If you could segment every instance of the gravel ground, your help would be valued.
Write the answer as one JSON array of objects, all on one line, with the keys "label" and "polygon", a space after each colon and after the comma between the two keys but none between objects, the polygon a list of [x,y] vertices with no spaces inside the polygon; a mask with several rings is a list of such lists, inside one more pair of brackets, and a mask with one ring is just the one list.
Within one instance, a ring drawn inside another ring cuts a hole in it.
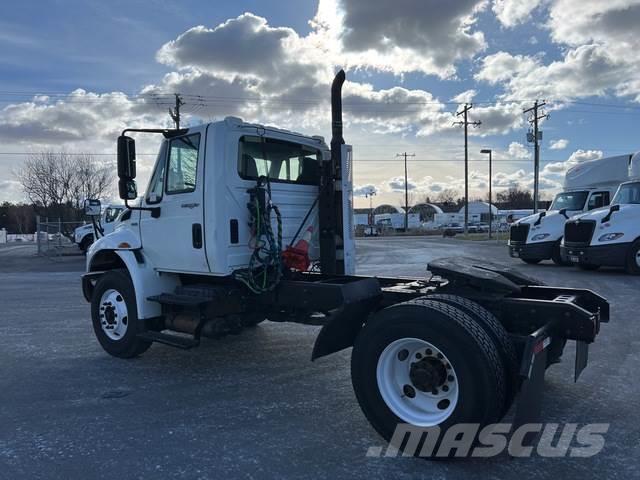
[{"label": "gravel ground", "polygon": [[143,357],[125,362],[105,355],[94,338],[89,319],[89,307],[81,296],[79,279],[84,257],[50,259],[34,257],[32,245],[0,246],[0,478],[331,478],[460,478],[638,478],[640,474],[640,425],[636,416],[640,406],[639,360],[640,334],[635,324],[640,308],[640,280],[614,270],[587,272],[545,264],[530,266],[508,258],[505,246],[487,242],[465,242],[435,238],[381,238],[358,241],[358,273],[403,276],[422,275],[430,258],[463,254],[510,263],[550,284],[592,289],[610,299],[613,317],[590,350],[590,363],[577,384],[573,384],[572,352],[565,353],[567,360],[547,371],[543,416],[548,422],[611,423],[603,452],[588,459],[564,458],[494,459],[434,462],[410,458],[368,458],[367,448],[383,444],[357,406],[349,378],[349,350],[310,363],[310,352],[319,328],[266,322],[242,335],[204,341],[200,348],[185,352],[156,344]]}]

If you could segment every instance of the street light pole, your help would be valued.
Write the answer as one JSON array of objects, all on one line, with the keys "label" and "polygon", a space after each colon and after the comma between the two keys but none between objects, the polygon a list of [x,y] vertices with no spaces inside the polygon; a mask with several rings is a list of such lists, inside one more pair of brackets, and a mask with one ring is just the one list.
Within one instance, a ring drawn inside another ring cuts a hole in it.
[{"label": "street light pole", "polygon": [[492,237],[492,179],[492,149],[482,149],[480,153],[489,155],[489,239],[493,238]]},{"label": "street light pole", "polygon": [[374,190],[370,190],[369,192],[365,194],[365,198],[369,198],[370,207],[369,220],[369,225],[371,228],[374,224],[373,211],[372,199],[375,194],[376,196],[376,191]]}]

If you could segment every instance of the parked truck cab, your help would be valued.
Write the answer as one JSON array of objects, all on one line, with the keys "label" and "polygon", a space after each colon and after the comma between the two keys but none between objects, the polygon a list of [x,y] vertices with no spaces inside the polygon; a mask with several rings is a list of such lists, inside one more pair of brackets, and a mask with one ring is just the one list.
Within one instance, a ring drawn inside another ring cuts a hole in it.
[{"label": "parked truck cab", "polygon": [[629,176],[634,179],[621,184],[616,193],[610,207],[602,208],[580,215],[576,216],[566,223],[562,250],[565,257],[582,269],[593,270],[601,266],[624,267],[627,272],[636,275],[640,274],[640,153],[633,156],[629,172]]},{"label": "parked truck cab", "polygon": [[567,220],[574,215],[600,208],[608,205],[620,183],[628,179],[628,171],[631,155],[622,155],[582,163],[571,168],[566,173],[563,192],[557,194],[548,211],[533,214],[517,221],[510,227],[509,252],[511,257],[522,259],[524,262],[533,264],[549,259],[558,265],[567,264],[567,259],[562,257],[561,245]]},{"label": "parked truck cab", "polygon": [[74,234],[74,241],[78,246],[82,252],[86,252],[90,245],[99,237],[110,233],[114,230],[118,216],[122,213],[125,208],[124,205],[116,204],[111,204],[106,206],[106,207],[100,216],[100,219],[97,223],[98,228],[103,231],[97,233],[93,223],[84,225],[75,229]]}]

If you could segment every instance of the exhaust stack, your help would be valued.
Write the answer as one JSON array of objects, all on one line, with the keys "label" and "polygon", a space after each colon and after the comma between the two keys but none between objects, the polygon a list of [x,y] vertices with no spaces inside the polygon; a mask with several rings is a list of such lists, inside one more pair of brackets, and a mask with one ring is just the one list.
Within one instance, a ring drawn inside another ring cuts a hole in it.
[{"label": "exhaust stack", "polygon": [[341,167],[341,159],[342,147],[344,143],[342,117],[342,87],[346,77],[345,72],[341,70],[336,74],[331,87],[331,117],[332,121],[331,160],[323,162],[321,170],[319,211],[320,231],[320,262],[322,274],[344,274],[343,243],[342,193],[340,189],[336,189],[336,185],[340,185],[342,176]]}]

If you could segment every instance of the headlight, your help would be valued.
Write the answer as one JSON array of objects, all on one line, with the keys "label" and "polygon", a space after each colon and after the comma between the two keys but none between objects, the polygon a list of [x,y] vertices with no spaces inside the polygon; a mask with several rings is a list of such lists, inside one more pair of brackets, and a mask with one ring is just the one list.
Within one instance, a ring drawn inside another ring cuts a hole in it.
[{"label": "headlight", "polygon": [[550,234],[548,233],[543,233],[541,234],[537,234],[532,237],[532,241],[537,241],[542,240],[550,236]]},{"label": "headlight", "polygon": [[611,241],[621,238],[624,234],[619,232],[617,233],[611,233],[605,234],[599,237],[598,241],[602,242]]}]

